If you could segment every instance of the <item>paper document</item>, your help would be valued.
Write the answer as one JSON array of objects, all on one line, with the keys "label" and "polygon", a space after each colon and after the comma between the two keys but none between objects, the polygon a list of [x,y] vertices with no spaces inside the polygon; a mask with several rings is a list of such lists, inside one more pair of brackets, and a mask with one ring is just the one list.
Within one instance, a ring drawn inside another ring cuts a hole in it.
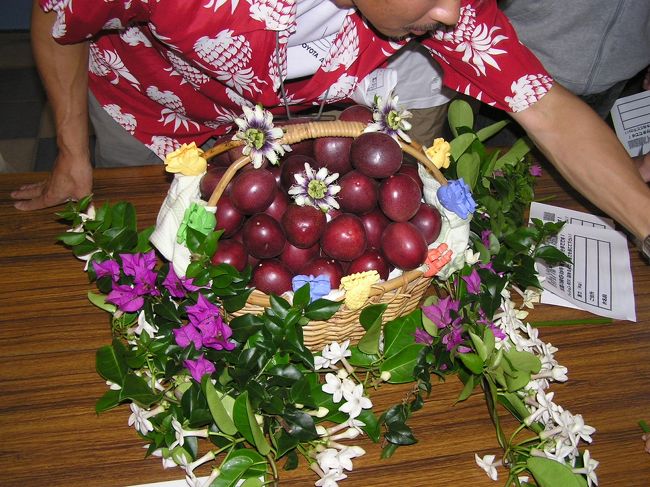
[{"label": "paper document", "polygon": [[637,94],[621,98],[616,101],[610,112],[617,136],[632,158],[650,152],[650,91],[645,91]]},{"label": "paper document", "polygon": [[575,307],[606,317],[636,321],[634,293],[626,236],[613,229],[611,220],[576,211],[538,203],[531,203],[530,217],[549,222],[563,221],[567,222],[559,234],[549,242],[572,259],[573,264],[560,265],[553,267],[546,266],[543,262],[538,264],[539,275],[545,278],[542,283],[544,289],[556,295],[551,299],[542,295],[542,301],[551,304],[559,304],[557,297],[568,302]]}]

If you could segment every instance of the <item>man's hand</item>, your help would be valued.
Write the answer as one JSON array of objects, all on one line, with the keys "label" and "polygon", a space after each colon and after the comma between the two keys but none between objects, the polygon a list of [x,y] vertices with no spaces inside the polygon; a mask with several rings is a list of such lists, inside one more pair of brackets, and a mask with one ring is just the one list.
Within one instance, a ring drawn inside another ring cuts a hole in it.
[{"label": "man's hand", "polygon": [[12,198],[18,200],[14,205],[17,209],[26,211],[46,208],[59,205],[71,200],[77,200],[91,193],[92,189],[92,166],[87,158],[75,161],[59,155],[52,172],[46,180],[36,183],[25,185],[10,194]]}]

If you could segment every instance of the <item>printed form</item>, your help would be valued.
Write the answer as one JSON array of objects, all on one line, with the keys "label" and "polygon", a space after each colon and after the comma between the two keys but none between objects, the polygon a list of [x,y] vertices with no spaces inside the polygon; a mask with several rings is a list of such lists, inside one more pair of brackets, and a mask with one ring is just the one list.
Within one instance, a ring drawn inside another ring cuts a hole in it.
[{"label": "printed form", "polygon": [[621,98],[616,101],[610,112],[617,136],[632,158],[650,152],[650,91],[644,91],[637,94]]},{"label": "printed form", "polygon": [[545,291],[542,295],[542,303],[574,307],[588,311],[598,315],[618,319],[636,321],[635,304],[632,278],[626,237],[614,229],[611,220],[572,210],[534,202],[531,205],[530,218],[536,218],[546,222],[566,221],[563,228],[549,243],[568,255],[574,263],[550,267],[539,261],[538,266],[540,276],[544,278],[542,285]]}]

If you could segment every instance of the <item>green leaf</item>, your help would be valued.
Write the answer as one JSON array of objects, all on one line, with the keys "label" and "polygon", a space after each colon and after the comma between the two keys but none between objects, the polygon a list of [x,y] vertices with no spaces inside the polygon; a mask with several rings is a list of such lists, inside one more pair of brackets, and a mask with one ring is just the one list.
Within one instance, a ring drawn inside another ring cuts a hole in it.
[{"label": "green leaf", "polygon": [[255,446],[262,455],[268,454],[271,449],[270,445],[266,439],[262,430],[258,424],[249,401],[248,392],[244,391],[235,401],[233,413],[233,418],[235,426],[248,442]]},{"label": "green leaf", "polygon": [[56,240],[62,241],[66,245],[70,246],[74,246],[78,245],[82,243],[86,240],[86,236],[85,232],[67,232],[58,236]]},{"label": "green leaf", "polygon": [[353,346],[348,349],[351,351],[351,355],[348,359],[348,362],[353,366],[360,367],[364,367],[368,368],[379,360],[379,355],[373,354],[366,354],[360,351],[357,346]]},{"label": "green leaf", "polygon": [[[104,379],[115,383],[121,385],[128,371],[128,367],[124,355],[124,348],[118,341],[114,340],[113,346],[104,346],[97,350],[96,355],[96,367],[97,371]],[[116,342],[120,345],[115,346]]]},{"label": "green leaf", "polygon": [[206,257],[211,258],[215,253],[218,247],[218,243],[219,239],[223,233],[223,230],[219,230],[214,232],[210,232],[207,236],[205,236],[203,241],[198,248],[198,252]]},{"label": "green leaf", "polygon": [[416,443],[417,441],[413,435],[412,430],[404,422],[395,421],[387,424],[388,428],[388,431],[385,436],[386,440],[393,444],[400,445],[410,445]]},{"label": "green leaf", "polygon": [[450,155],[454,161],[458,161],[461,156],[463,155],[476,139],[476,135],[473,133],[465,133],[460,135],[453,139],[450,143]]},{"label": "green leaf", "polygon": [[280,429],[277,437],[276,438],[276,455],[278,459],[280,458],[295,448],[299,444],[299,440],[295,437],[288,434],[284,429]]},{"label": "green leaf", "polygon": [[248,288],[234,296],[224,297],[222,299],[222,303],[225,310],[230,313],[237,311],[243,308],[253,290],[252,288]]},{"label": "green leaf", "polygon": [[370,355],[376,355],[379,351],[379,342],[381,334],[382,316],[388,304],[372,304],[361,311],[359,320],[366,332],[358,343],[359,350],[364,353]]},{"label": "green leaf", "polygon": [[304,315],[307,319],[315,321],[327,321],[336,313],[342,304],[341,302],[332,301],[320,298],[314,301],[306,307]]},{"label": "green leaf", "polygon": [[305,308],[309,304],[310,298],[310,285],[311,284],[307,283],[301,287],[294,293],[293,302],[293,306],[297,307],[301,309]]},{"label": "green leaf", "polygon": [[96,403],[95,408],[96,413],[100,413],[106,411],[115,407],[120,404],[120,394],[119,390],[113,390],[109,389]]},{"label": "green leaf", "polygon": [[551,459],[536,457],[529,457],[527,460],[527,467],[534,478],[539,487],[581,487],[585,484],[579,481],[579,476],[573,473],[569,467]]},{"label": "green leaf", "polygon": [[458,159],[456,168],[458,179],[462,178],[472,191],[476,185],[478,178],[480,167],[480,158],[478,154],[474,153],[465,153]]},{"label": "green leaf", "polygon": [[494,168],[495,170],[503,168],[506,165],[514,165],[521,161],[526,154],[532,149],[532,144],[528,138],[521,138],[514,143],[508,152],[498,159]]},{"label": "green leaf", "polygon": [[466,400],[471,394],[475,388],[477,384],[477,376],[473,375],[469,375],[459,396],[456,402],[461,402]]},{"label": "green leaf", "polygon": [[459,132],[458,129],[462,127],[472,129],[474,121],[474,115],[471,106],[465,100],[455,99],[449,106],[448,115],[449,125],[454,136],[457,137]]},{"label": "green leaf", "polygon": [[246,313],[231,320],[229,324],[233,332],[233,338],[241,343],[245,342],[248,338],[256,333],[264,327],[264,320],[259,315],[255,315],[250,313]]},{"label": "green leaf", "polygon": [[384,327],[384,356],[389,357],[397,353],[408,346],[414,343],[415,330],[422,321],[422,311],[417,307],[416,310],[406,315],[390,321]]},{"label": "green leaf", "polygon": [[113,304],[106,302],[106,296],[102,294],[93,293],[92,291],[88,291],[87,295],[90,302],[97,307],[112,314],[117,310],[117,307]]},{"label": "green leaf", "polygon": [[530,372],[531,373],[538,373],[541,369],[541,361],[537,356],[529,352],[522,351],[518,351],[515,349],[511,349],[504,354],[505,359],[511,364],[514,370]]},{"label": "green leaf", "polygon": [[549,264],[553,265],[561,263],[572,263],[572,260],[565,254],[561,251],[554,247],[549,245],[545,245],[537,248],[534,254],[535,258],[544,260]]},{"label": "green leaf", "polygon": [[388,382],[393,383],[402,383],[414,381],[414,369],[417,362],[420,352],[425,346],[421,344],[413,343],[385,360],[380,367],[381,372],[389,372],[391,376]]},{"label": "green leaf", "polygon": [[232,450],[220,467],[220,474],[212,483],[209,487],[233,487],[244,477],[246,473],[256,465],[261,463],[266,464],[266,460],[256,452],[248,449],[240,449],[238,450]]},{"label": "green leaf", "polygon": [[493,136],[500,132],[504,127],[510,123],[509,120],[502,120],[481,129],[477,131],[476,135],[481,142],[483,142]]},{"label": "green leaf", "polygon": [[310,441],[318,438],[313,417],[310,415],[301,411],[293,410],[287,410],[282,416],[285,423],[285,428],[289,434],[301,441]]},{"label": "green leaf", "polygon": [[474,374],[480,375],[483,372],[484,362],[477,354],[473,353],[463,353],[458,355],[462,363]]},{"label": "green leaf", "polygon": [[363,409],[357,419],[358,419],[364,423],[362,430],[365,431],[369,438],[375,443],[379,441],[381,437],[381,428],[379,422],[377,418],[371,409]]},{"label": "green leaf", "polygon": [[487,359],[488,351],[486,346],[482,339],[477,336],[477,335],[470,331],[469,334],[473,345],[475,350],[483,363]]},{"label": "green leaf", "polygon": [[137,245],[134,251],[138,253],[143,253],[147,252],[151,249],[151,245],[149,239],[151,235],[155,229],[155,226],[151,226],[138,233],[138,238]]},{"label": "green leaf", "polygon": [[222,395],[218,393],[206,374],[206,380],[203,381],[204,393],[205,393],[209,408],[213,418],[219,430],[228,435],[235,435],[238,431],[231,417],[228,413],[222,402]]},{"label": "green leaf", "polygon": [[152,391],[145,379],[134,374],[128,374],[125,378],[122,384],[122,388],[120,391],[120,401],[131,400],[144,407],[148,407],[159,399],[159,395],[152,393]]}]

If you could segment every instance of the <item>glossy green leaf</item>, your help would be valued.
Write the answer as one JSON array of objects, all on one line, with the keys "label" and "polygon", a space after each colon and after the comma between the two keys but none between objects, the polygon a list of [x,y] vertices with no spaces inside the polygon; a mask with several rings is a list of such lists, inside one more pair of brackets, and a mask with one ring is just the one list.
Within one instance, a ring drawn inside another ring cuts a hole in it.
[{"label": "glossy green leaf", "polygon": [[97,307],[112,314],[117,310],[117,307],[113,304],[106,302],[106,295],[102,294],[95,293],[91,291],[88,291],[87,295],[90,302]]},{"label": "glossy green leaf", "polygon": [[310,415],[301,411],[295,410],[287,410],[282,416],[286,426],[285,427],[288,433],[301,441],[310,441],[318,438],[313,417]]},{"label": "glossy green leaf", "polygon": [[128,367],[124,355],[124,348],[118,341],[114,341],[112,346],[104,346],[97,350],[96,355],[96,368],[98,373],[105,379],[121,385],[128,371]]},{"label": "glossy green leaf", "polygon": [[380,357],[376,354],[366,354],[360,351],[357,346],[351,346],[349,349],[351,353],[351,357],[348,357],[348,361],[352,366],[359,367],[369,367],[378,361]]},{"label": "glossy green leaf", "polygon": [[551,459],[536,457],[529,457],[526,464],[529,471],[530,471],[539,487],[581,487],[585,484],[579,480],[579,476],[573,473],[569,467]]},{"label": "glossy green leaf", "polygon": [[222,395],[217,392],[211,381],[208,379],[203,381],[204,390],[210,411],[219,430],[228,435],[234,435],[237,433],[237,429],[230,415],[222,402]]},{"label": "glossy green leaf", "polygon": [[522,138],[517,140],[505,154],[496,161],[495,170],[503,168],[506,165],[514,165],[521,161],[526,154],[532,149],[533,145],[528,138]]},{"label": "glossy green leaf", "polygon": [[521,351],[515,349],[511,349],[504,354],[505,358],[512,366],[516,370],[537,373],[541,370],[541,361],[537,356],[529,352]]},{"label": "glossy green leaf", "polygon": [[453,139],[450,143],[450,155],[454,161],[458,161],[462,155],[463,155],[476,139],[476,135],[473,133],[465,133]]},{"label": "glossy green leaf", "polygon": [[417,442],[409,426],[402,422],[395,421],[388,424],[388,431],[385,435],[385,439],[391,443],[398,445],[411,445]]},{"label": "glossy green leaf", "polygon": [[256,333],[264,327],[264,320],[259,315],[255,315],[250,313],[246,313],[231,320],[229,324],[233,332],[233,338],[241,343],[245,342],[248,338]]},{"label": "glossy green leaf", "polygon": [[110,389],[96,402],[95,409],[96,413],[100,413],[111,409],[119,405],[120,401],[120,390],[114,390]]},{"label": "glossy green leaf", "polygon": [[474,115],[471,106],[465,100],[457,99],[450,103],[448,111],[448,117],[450,128],[454,136],[457,137],[459,133],[458,129],[463,128],[472,129],[474,121]]},{"label": "glossy green leaf", "polygon": [[472,191],[476,185],[478,178],[480,167],[480,157],[475,153],[466,153],[461,156],[457,162],[456,172],[459,179],[462,178]]},{"label": "glossy green leaf", "polygon": [[248,391],[246,391],[236,398],[233,411],[233,417],[234,423],[238,430],[247,441],[256,447],[259,452],[263,455],[268,454],[271,449],[270,445],[265,437],[263,432],[256,419],[249,400]]},{"label": "glossy green leaf", "polygon": [[558,249],[554,247],[549,245],[545,245],[537,248],[534,254],[535,258],[544,260],[549,264],[553,265],[561,263],[571,263],[572,261],[568,256]]},{"label": "glossy green leaf", "polygon": [[473,345],[476,352],[480,358],[483,363],[486,360],[488,355],[488,351],[486,346],[482,339],[477,336],[477,335],[470,331],[469,334]]},{"label": "glossy green leaf", "polygon": [[148,407],[159,399],[159,395],[152,393],[152,391],[145,379],[134,374],[128,374],[122,383],[122,387],[119,392],[120,394],[120,401],[132,400],[133,401],[144,407]]},{"label": "glossy green leaf", "polygon": [[425,345],[415,343],[404,348],[395,354],[388,358],[382,363],[380,368],[381,372],[389,372],[391,376],[388,382],[393,383],[402,383],[414,381],[414,368],[417,362],[419,354]]},{"label": "glossy green leaf", "polygon": [[476,134],[479,140],[483,142],[500,132],[502,129],[510,123],[509,120],[501,120],[477,131]]},{"label": "glossy green leaf", "polygon": [[415,343],[415,330],[422,321],[422,311],[418,308],[408,314],[390,321],[384,327],[384,356],[387,357],[394,355],[411,344]]},{"label": "glossy green leaf", "polygon": [[459,396],[456,402],[461,402],[466,400],[470,396],[474,390],[477,384],[477,376],[473,375],[469,375]]},{"label": "glossy green leaf", "polygon": [[62,241],[65,245],[72,246],[78,245],[86,240],[86,236],[85,232],[67,232],[58,236],[56,240]]},{"label": "glossy green leaf", "polygon": [[307,319],[315,321],[326,321],[332,317],[338,310],[342,304],[341,302],[332,301],[320,298],[314,301],[305,308],[305,312],[304,314]]},{"label": "glossy green leaf", "polygon": [[301,287],[296,291],[294,293],[293,301],[293,305],[301,309],[305,308],[310,302],[310,287],[309,283],[307,283]]},{"label": "glossy green leaf", "polygon": [[236,295],[222,298],[222,303],[225,310],[231,313],[239,310],[243,308],[253,290],[252,287],[241,292]]},{"label": "glossy green leaf", "polygon": [[384,304],[377,304],[375,305],[371,305],[363,309],[359,319],[366,332],[357,345],[360,351],[369,355],[376,355],[379,351],[379,342],[381,335],[383,313],[388,305]]},{"label": "glossy green leaf", "polygon": [[261,463],[266,464],[266,460],[256,452],[248,449],[241,449],[232,451],[220,466],[220,474],[212,483],[209,487],[234,487],[245,475],[249,470],[253,468],[256,464]]},{"label": "glossy green leaf", "polygon": [[480,374],[483,372],[484,362],[477,354],[473,353],[462,353],[458,355],[458,356],[463,364],[468,369],[474,374]]}]

